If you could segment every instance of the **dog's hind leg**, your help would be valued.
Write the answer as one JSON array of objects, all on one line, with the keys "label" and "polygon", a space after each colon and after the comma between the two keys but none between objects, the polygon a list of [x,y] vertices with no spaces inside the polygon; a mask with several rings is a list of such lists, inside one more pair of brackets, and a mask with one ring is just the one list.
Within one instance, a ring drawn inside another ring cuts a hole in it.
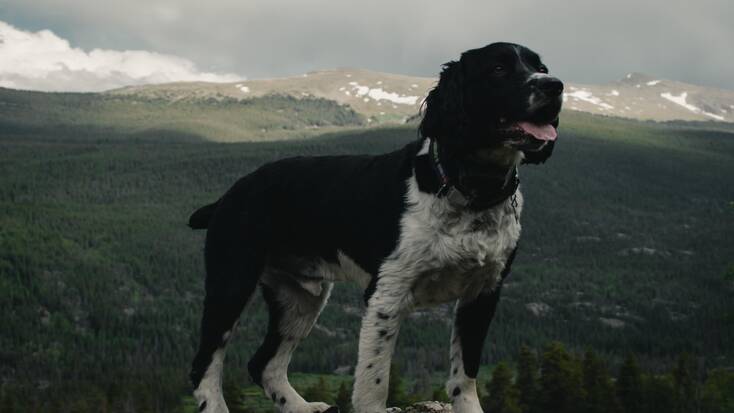
[{"label": "dog's hind leg", "polygon": [[262,272],[266,259],[264,251],[257,245],[260,241],[252,232],[248,232],[241,220],[242,214],[224,210],[216,215],[210,225],[207,235],[205,252],[207,276],[206,281],[206,290],[199,348],[193,362],[190,377],[200,412],[211,413],[228,413],[222,393],[221,378],[226,345],[231,336],[243,309],[252,296]]},{"label": "dog's hind leg", "polygon": [[[318,288],[304,289],[294,280],[282,277],[269,277],[267,270],[263,280],[262,292],[269,309],[270,320],[264,342],[248,364],[248,369],[254,382],[262,387],[267,397],[271,399],[279,411],[290,413],[315,413],[324,412],[330,409],[329,405],[321,402],[307,402],[291,386],[287,377],[287,372],[292,353],[302,339],[308,335],[317,319],[327,300],[333,284],[325,281],[318,284]],[[332,406],[331,411],[338,410]]]}]

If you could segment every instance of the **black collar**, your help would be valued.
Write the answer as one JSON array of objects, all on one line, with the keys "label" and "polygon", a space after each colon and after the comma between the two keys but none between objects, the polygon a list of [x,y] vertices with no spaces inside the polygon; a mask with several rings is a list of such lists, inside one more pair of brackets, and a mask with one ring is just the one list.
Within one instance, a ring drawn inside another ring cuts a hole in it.
[{"label": "black collar", "polygon": [[447,171],[447,165],[440,160],[447,157],[440,149],[436,140],[428,138],[429,142],[428,152],[425,161],[430,165],[432,185],[418,185],[424,191],[435,193],[437,197],[447,199],[456,206],[476,211],[486,210],[503,202],[514,195],[520,183],[517,167],[515,166],[508,170],[471,169],[465,165],[452,165],[451,171]]}]

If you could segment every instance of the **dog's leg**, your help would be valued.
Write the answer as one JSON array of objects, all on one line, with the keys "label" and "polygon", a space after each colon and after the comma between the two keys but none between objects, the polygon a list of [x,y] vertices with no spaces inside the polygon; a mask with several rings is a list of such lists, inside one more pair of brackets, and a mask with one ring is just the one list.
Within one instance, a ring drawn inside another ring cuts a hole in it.
[{"label": "dog's leg", "polygon": [[201,325],[201,335],[199,348],[193,362],[190,377],[194,390],[194,395],[200,412],[211,413],[228,413],[222,393],[221,379],[226,345],[231,336],[242,311],[256,288],[265,260],[264,252],[256,245],[257,239],[238,226],[232,224],[233,218],[224,211],[211,222],[207,235],[205,252],[207,276],[206,281],[206,294]]},{"label": "dog's leg", "polygon": [[222,395],[222,385],[221,381],[226,345],[234,330],[240,313],[248,298],[243,297],[222,297],[207,295],[204,306],[204,313],[202,321],[200,346],[192,365],[190,376],[194,390],[194,394],[200,412],[213,413],[227,413],[228,411]]},{"label": "dog's leg", "polygon": [[450,377],[446,384],[446,391],[452,402],[454,413],[483,413],[476,390],[476,379],[479,368],[481,354],[487,332],[494,316],[501,292],[502,283],[509,273],[511,265],[515,255],[515,249],[511,254],[501,273],[499,282],[486,288],[477,296],[470,299],[459,299],[456,303],[450,350]]},{"label": "dog's leg", "polygon": [[367,309],[362,321],[359,342],[358,361],[355,372],[355,378],[352,402],[355,413],[385,413],[386,407],[390,367],[400,323],[412,307],[412,296],[409,289],[413,278],[397,275],[382,275],[378,281],[374,292],[368,301]]},{"label": "dog's leg", "polygon": [[279,411],[286,413],[317,413],[326,411],[331,407],[323,402],[307,402],[291,386],[287,377],[287,372],[292,353],[302,339],[308,335],[325,304],[332,288],[332,283],[323,282],[323,287],[317,296],[294,283],[274,283],[271,278],[263,287],[263,295],[268,306],[270,317],[266,339],[247,366],[254,381],[262,387],[267,397],[271,399]]},{"label": "dog's leg", "polygon": [[450,354],[450,377],[446,384],[446,390],[452,402],[454,413],[481,413],[482,409],[477,395],[476,382],[482,348],[491,321],[495,312],[500,293],[500,285],[491,292],[481,294],[472,301],[466,302],[462,300],[457,300],[454,324],[452,331]]}]

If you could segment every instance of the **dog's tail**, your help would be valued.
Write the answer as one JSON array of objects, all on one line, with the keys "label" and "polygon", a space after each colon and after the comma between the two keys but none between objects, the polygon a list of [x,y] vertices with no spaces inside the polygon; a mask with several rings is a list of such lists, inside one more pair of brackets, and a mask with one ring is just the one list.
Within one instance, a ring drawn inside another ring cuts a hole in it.
[{"label": "dog's tail", "polygon": [[189,217],[188,226],[194,230],[201,229],[207,229],[210,221],[220,201],[216,201],[216,202],[206,205],[198,209]]}]

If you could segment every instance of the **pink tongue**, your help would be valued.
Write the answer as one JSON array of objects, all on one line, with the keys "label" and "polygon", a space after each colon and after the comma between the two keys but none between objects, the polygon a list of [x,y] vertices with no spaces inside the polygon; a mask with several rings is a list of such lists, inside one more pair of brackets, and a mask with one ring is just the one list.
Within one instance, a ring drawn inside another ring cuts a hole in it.
[{"label": "pink tongue", "polygon": [[552,125],[548,124],[541,125],[535,124],[529,122],[523,121],[516,124],[524,131],[539,140],[550,141],[554,141],[557,137],[557,131]]}]

